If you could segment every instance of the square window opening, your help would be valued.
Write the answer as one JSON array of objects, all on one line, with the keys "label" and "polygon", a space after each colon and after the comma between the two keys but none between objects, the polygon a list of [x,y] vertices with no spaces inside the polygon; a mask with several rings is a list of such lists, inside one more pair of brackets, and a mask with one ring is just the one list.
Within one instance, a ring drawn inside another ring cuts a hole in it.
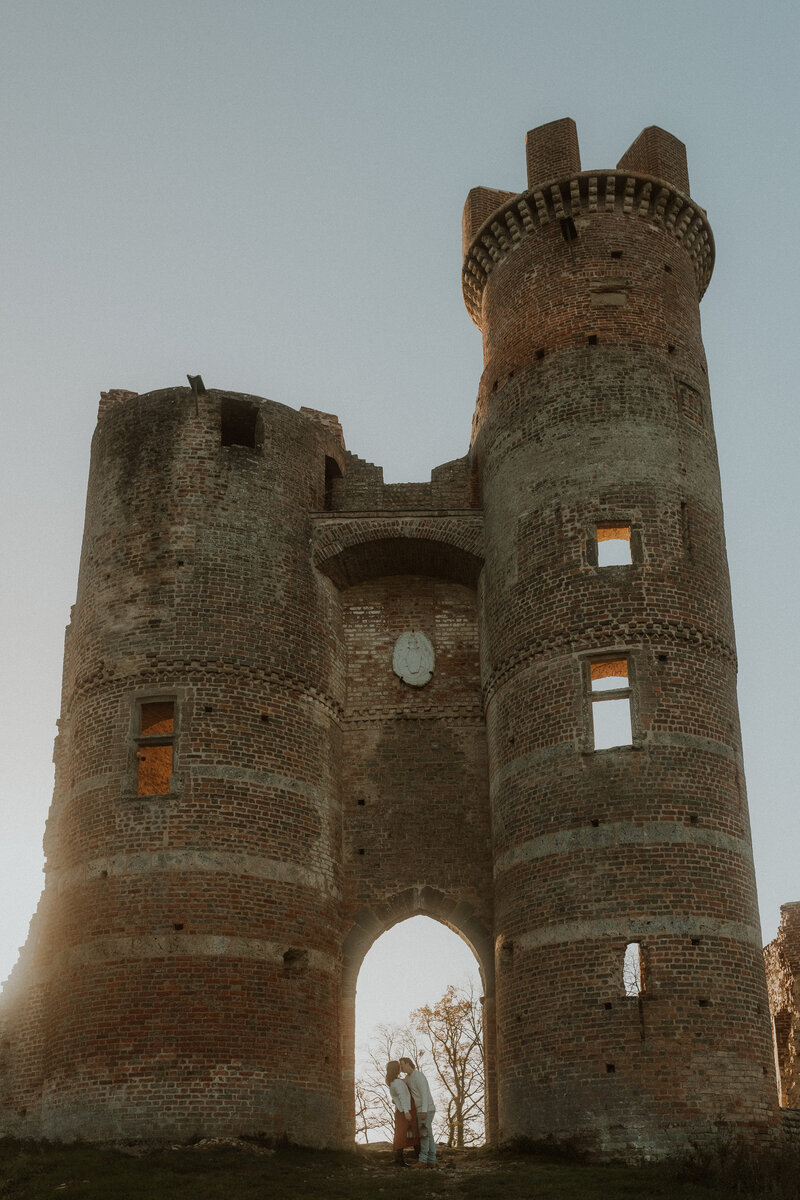
[{"label": "square window opening", "polygon": [[604,524],[596,527],[598,566],[603,567],[622,565],[629,565],[633,562],[631,547],[631,528],[629,524],[618,525]]},{"label": "square window opening", "polygon": [[221,442],[223,446],[237,445],[252,449],[256,449],[256,427],[259,409],[256,404],[233,397],[223,397],[221,404]]}]

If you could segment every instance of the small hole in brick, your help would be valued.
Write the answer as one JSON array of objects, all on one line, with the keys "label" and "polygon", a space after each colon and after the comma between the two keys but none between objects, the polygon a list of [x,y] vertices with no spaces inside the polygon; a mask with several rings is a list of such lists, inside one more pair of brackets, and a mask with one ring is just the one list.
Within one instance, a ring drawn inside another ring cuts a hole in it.
[{"label": "small hole in brick", "polygon": [[672,273],[672,269],[670,265],[665,263],[664,266],[664,271],[668,273]]},{"label": "small hole in brick", "polygon": [[691,944],[692,946],[696,946],[700,945],[701,939],[698,937],[693,937],[691,940]]},{"label": "small hole in brick", "polygon": [[605,1002],[604,1007],[607,1011],[612,1009],[612,1003],[610,1002]]},{"label": "small hole in brick", "polygon": [[516,1020],[517,1023],[521,1023],[522,1018],[520,1017],[522,1016],[517,1015]]},{"label": "small hole in brick", "polygon": [[689,819],[691,824],[696,825],[698,822],[698,818],[697,814],[691,814]]},{"label": "small hole in brick", "polygon": [[668,347],[668,353],[672,355],[676,353],[676,348],[674,344],[669,344]]},{"label": "small hole in brick", "polygon": [[588,335],[587,341],[589,345],[598,345],[598,335]]},{"label": "small hole in brick", "polygon": [[711,1006],[711,1000],[707,998],[699,998],[698,1003],[699,1007],[703,1008]]},{"label": "small hole in brick", "polygon": [[509,380],[513,379],[515,374],[514,370],[513,370],[509,372],[508,376],[508,380]]},{"label": "small hole in brick", "polygon": [[177,560],[177,565],[178,567],[182,567],[184,564],[184,560]]},{"label": "small hole in brick", "polygon": [[363,848],[358,848],[358,854],[362,857],[365,853],[365,849]]},{"label": "small hole in brick", "polygon": [[176,931],[180,931],[183,930],[185,924],[181,923],[174,923],[172,928]]},{"label": "small hole in brick", "polygon": [[283,965],[288,969],[298,970],[308,965],[308,951],[297,947],[291,947],[283,953]]},{"label": "small hole in brick", "polygon": [[656,656],[659,662],[663,663],[668,661],[668,655],[665,653],[661,653]]},{"label": "small hole in brick", "polygon": [[361,798],[357,800],[357,802],[359,806],[365,806],[365,799]]},{"label": "small hole in brick", "polygon": [[269,715],[263,712],[260,716],[260,720],[264,723],[265,723],[269,722]]},{"label": "small hole in brick", "polygon": [[498,382],[499,381],[495,380],[492,385],[491,391],[494,393],[497,390]]},{"label": "small hole in brick", "polygon": [[545,355],[544,349],[540,349],[536,351],[535,356],[537,360],[542,360]]},{"label": "small hole in brick", "polygon": [[615,1073],[615,1064],[611,1063],[606,1063],[606,1073]]},{"label": "small hole in brick", "polygon": [[616,250],[611,252],[610,256],[611,258],[617,260],[622,258],[623,252],[620,250]]},{"label": "small hole in brick", "polygon": [[209,705],[204,705],[204,712],[209,713],[213,712],[213,706]]},{"label": "small hole in brick", "polygon": [[595,828],[599,827],[600,822],[599,819],[595,818],[591,820],[591,826]]},{"label": "small hole in brick", "polygon": [[105,879],[108,878],[108,871],[106,870],[102,870],[101,874],[101,878]]}]

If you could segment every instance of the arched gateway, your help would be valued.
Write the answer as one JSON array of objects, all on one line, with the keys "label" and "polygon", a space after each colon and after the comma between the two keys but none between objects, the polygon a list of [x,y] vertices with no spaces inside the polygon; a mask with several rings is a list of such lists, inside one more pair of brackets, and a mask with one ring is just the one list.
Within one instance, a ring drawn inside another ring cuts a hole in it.
[{"label": "arched gateway", "polygon": [[[718,472],[698,306],[714,261],[706,214],[690,199],[684,147],[662,129],[645,129],[614,170],[581,172],[574,123],[565,119],[529,133],[527,191],[471,191],[464,213],[464,298],[483,335],[485,360],[468,456],[435,469],[428,484],[383,485],[381,470],[347,452],[335,417],[204,387],[103,395],[93,447],[78,597],[67,636],[54,798],[46,832],[47,886],[0,1011],[0,1134],[97,1140],[258,1133],[318,1146],[352,1139],[353,998],[357,968],[372,939],[414,912],[442,919],[473,946],[484,976],[491,1129],[501,1139],[543,1139],[621,1154],[665,1154],[722,1127],[760,1136],[776,1128],[777,1107],[736,710],[735,657]],[[604,566],[603,542],[630,548],[625,564]],[[602,743],[600,714],[614,711],[617,735]]]}]

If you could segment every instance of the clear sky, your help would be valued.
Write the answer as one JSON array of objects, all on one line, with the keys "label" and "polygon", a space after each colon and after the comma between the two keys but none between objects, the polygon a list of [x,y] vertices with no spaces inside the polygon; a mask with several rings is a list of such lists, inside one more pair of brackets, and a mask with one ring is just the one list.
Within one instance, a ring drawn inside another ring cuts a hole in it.
[{"label": "clear sky", "polygon": [[800,742],[800,641],[796,634],[800,566],[797,526],[798,223],[788,202],[800,192],[797,103],[800,8],[793,2],[579,0],[567,6],[516,0],[134,0],[4,0],[0,6],[1,463],[3,716],[0,726],[0,980],[12,967],[41,889],[41,840],[52,787],[51,751],[58,712],[64,628],[74,601],[89,450],[100,390],[118,387],[140,391],[185,383],[186,372],[201,372],[206,383],[338,413],[350,449],[385,468],[386,481],[426,480],[433,466],[466,453],[481,364],[480,336],[466,314],[460,295],[460,214],[469,187],[525,188],[525,130],[568,114],[577,121],[584,168],[612,167],[644,126],[660,124],[686,142],[693,196],[710,213],[718,262],[702,311],[724,493],[740,666],[740,702],[764,940],[775,935],[781,902],[800,899],[800,808],[795,750]]}]

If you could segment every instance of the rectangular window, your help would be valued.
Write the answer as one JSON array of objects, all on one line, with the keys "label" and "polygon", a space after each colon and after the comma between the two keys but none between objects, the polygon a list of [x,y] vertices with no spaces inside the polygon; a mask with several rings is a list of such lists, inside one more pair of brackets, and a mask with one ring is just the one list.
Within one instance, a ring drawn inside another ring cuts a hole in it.
[{"label": "rectangular window", "polygon": [[256,431],[259,408],[256,404],[234,397],[221,397],[221,444],[225,446],[236,445],[256,450]]},{"label": "rectangular window", "polygon": [[138,706],[139,718],[138,732],[136,740],[137,778],[137,795],[169,795],[173,765],[175,730],[175,702],[171,700],[142,701]]},{"label": "rectangular window", "polygon": [[632,942],[627,945],[624,955],[622,977],[624,992],[625,996],[632,998],[640,997],[645,991],[645,978],[643,957],[640,943]]},{"label": "rectangular window", "polygon": [[599,750],[632,745],[631,692],[627,657],[611,660],[605,659],[589,663],[590,688],[590,701],[594,749]]},{"label": "rectangular window", "polygon": [[621,565],[628,565],[632,563],[631,538],[631,526],[627,524],[601,524],[596,527],[597,551],[597,565],[601,567]]}]

